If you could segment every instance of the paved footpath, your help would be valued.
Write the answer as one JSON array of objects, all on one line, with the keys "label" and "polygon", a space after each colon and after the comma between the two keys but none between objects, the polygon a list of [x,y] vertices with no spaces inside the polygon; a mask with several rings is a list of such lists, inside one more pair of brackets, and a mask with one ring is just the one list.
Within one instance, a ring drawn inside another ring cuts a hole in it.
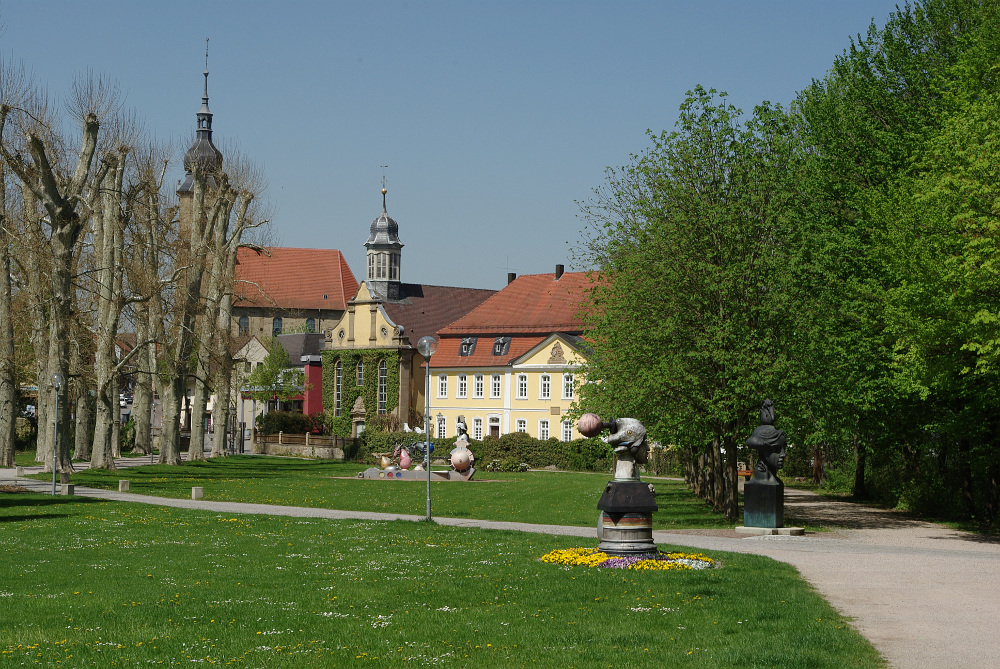
[{"label": "paved footpath", "polygon": [[[812,493],[786,489],[786,516],[807,524],[834,528],[831,532],[809,533],[802,537],[740,537],[729,531],[656,531],[653,538],[660,544],[765,555],[792,565],[841,613],[853,619],[855,627],[883,653],[892,667],[899,669],[1000,668],[1000,541],[914,520],[897,513],[821,497]],[[76,487],[76,495],[183,508],[203,509],[223,513],[251,513],[337,519],[422,520],[423,516],[164,498]],[[578,536],[596,539],[593,528],[445,518],[435,518],[439,524]],[[51,492],[51,484],[18,477],[16,484],[44,492]],[[14,483],[14,469],[0,469],[0,484]],[[147,464],[143,460],[122,459],[119,467]]]}]

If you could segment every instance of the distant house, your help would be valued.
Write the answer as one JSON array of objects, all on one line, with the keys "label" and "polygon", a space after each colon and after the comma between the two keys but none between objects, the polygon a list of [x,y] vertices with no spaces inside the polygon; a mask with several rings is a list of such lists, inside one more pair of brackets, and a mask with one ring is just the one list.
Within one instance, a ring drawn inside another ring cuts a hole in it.
[{"label": "distant house", "polygon": [[265,247],[260,254],[249,248],[241,248],[237,255],[232,319],[234,336],[256,336],[266,339],[280,334],[313,332],[319,333],[341,318],[349,301],[358,291],[358,283],[340,251],[335,249],[311,249],[276,247]]},{"label": "distant house", "polygon": [[582,437],[567,415],[581,382],[578,371],[585,360],[583,335],[584,323],[579,313],[592,283],[587,273],[565,273],[558,264],[555,273],[516,277],[502,290],[463,317],[442,328],[437,352],[431,357],[431,412],[434,417],[433,432],[438,437],[454,436],[459,417],[463,417],[470,435],[474,440],[514,432],[525,432],[539,439],[557,438],[566,441]]}]

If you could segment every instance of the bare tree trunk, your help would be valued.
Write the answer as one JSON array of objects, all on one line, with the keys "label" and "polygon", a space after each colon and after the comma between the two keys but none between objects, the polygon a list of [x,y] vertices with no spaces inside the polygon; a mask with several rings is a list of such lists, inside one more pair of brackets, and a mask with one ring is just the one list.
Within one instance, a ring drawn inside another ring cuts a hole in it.
[{"label": "bare tree trunk", "polygon": [[866,458],[867,451],[863,443],[859,438],[857,434],[852,435],[856,461],[853,489],[853,496],[860,499],[864,499],[868,496],[865,478]]},{"label": "bare tree trunk", "polygon": [[6,174],[0,169],[0,467],[14,467],[15,441],[15,425],[17,384],[15,362],[14,335],[11,302],[12,298],[10,248],[10,223],[7,216],[6,191]]},{"label": "bare tree trunk", "polygon": [[119,378],[115,354],[118,323],[123,302],[120,292],[120,275],[122,271],[123,221],[122,183],[124,176],[125,151],[121,150],[118,156],[105,158],[105,164],[109,165],[110,183],[104,188],[94,189],[101,195],[101,207],[94,217],[94,245],[97,262],[96,280],[97,312],[95,371],[97,394],[94,445],[90,468],[116,471],[114,459],[117,450],[120,456],[120,445],[116,437],[120,427]]},{"label": "bare tree trunk", "polygon": [[74,458],[84,460],[89,460],[91,456],[91,449],[93,436],[91,430],[91,411],[89,391],[81,355],[79,338],[72,343],[70,363],[75,400],[75,429]]},{"label": "bare tree trunk", "polygon": [[137,357],[132,415],[135,425],[135,436],[133,452],[149,455],[152,451],[152,426],[151,422],[152,404],[152,378],[150,362],[150,355],[147,349],[153,346],[139,343],[150,339],[149,310],[147,303],[136,304],[136,333],[137,345],[144,347]]},{"label": "bare tree trunk", "polygon": [[739,515],[739,502],[737,476],[737,460],[736,443],[732,430],[728,431],[724,441],[726,450],[725,473],[726,488],[725,511],[725,518],[732,522],[737,522]]}]

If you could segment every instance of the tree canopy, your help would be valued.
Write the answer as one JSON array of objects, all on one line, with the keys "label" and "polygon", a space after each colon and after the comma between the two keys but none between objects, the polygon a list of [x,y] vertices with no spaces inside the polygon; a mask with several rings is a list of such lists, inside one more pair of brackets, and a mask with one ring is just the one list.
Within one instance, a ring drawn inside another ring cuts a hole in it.
[{"label": "tree canopy", "polygon": [[791,444],[789,471],[917,510],[941,509],[994,524],[1000,519],[1000,415],[992,400],[1000,355],[998,230],[1000,171],[999,92],[1000,8],[979,0],[929,0],[904,7],[851,43],[826,74],[807,85],[787,109],[765,103],[746,116],[726,103],[724,95],[697,86],[681,106],[675,131],[649,135],[651,146],[624,167],[609,169],[606,182],[582,208],[588,226],[577,252],[605,280],[595,283],[591,334],[594,346],[580,408],[642,418],[654,439],[685,447],[689,483],[711,503],[734,515],[736,458],[763,398],[774,399]]}]

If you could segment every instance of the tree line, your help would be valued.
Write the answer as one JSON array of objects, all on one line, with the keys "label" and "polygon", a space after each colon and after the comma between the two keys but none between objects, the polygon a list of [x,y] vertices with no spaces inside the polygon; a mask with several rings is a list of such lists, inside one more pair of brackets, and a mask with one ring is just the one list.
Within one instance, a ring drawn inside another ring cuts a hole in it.
[{"label": "tree line", "polygon": [[737,461],[750,458],[741,446],[756,424],[761,400],[774,399],[798,474],[911,510],[973,519],[995,527],[1000,519],[1000,405],[996,402],[1000,342],[1000,6],[980,0],[927,0],[904,6],[851,42],[826,74],[807,85],[787,107],[764,102],[747,115],[727,102],[725,94],[699,87],[688,93],[673,131],[649,135],[651,145],[623,167],[608,169],[606,181],[582,207],[586,224],[576,261],[596,269],[589,319],[593,346],[580,404],[583,409],[642,418],[652,438],[684,449],[687,479],[697,493],[733,520],[738,516]]},{"label": "tree line", "polygon": [[[37,386],[37,424],[36,459],[51,467],[54,452],[58,471],[72,471],[71,453],[95,467],[114,469],[114,457],[120,455],[119,385],[126,371],[134,377],[135,450],[148,455],[153,450],[151,412],[155,392],[162,408],[158,461],[173,464],[181,463],[180,416],[185,401],[190,416],[203,417],[209,395],[216,393],[212,453],[222,453],[232,373],[231,306],[237,248],[259,237],[265,214],[260,203],[265,181],[257,167],[237,150],[228,151],[225,163],[190,156],[183,164],[193,185],[180,196],[164,180],[176,158],[174,149],[145,130],[136,112],[124,108],[116,83],[89,72],[77,77],[63,105],[56,105],[17,61],[0,61],[0,466],[13,466],[15,418],[25,409],[20,388]],[[193,419],[189,455],[200,459],[207,439],[200,419]]]}]

